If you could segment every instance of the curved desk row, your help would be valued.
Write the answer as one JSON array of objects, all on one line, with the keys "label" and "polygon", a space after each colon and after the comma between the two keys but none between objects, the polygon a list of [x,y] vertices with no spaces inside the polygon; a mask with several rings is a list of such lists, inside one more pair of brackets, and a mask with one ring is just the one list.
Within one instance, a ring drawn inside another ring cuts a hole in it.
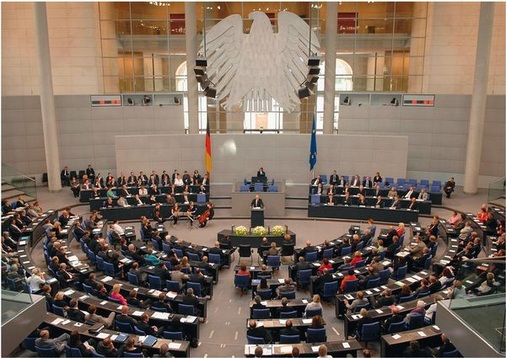
[{"label": "curved desk row", "polygon": [[[249,235],[237,235],[233,234],[232,230],[225,229],[221,231],[217,234],[217,241],[222,242],[225,237],[229,238],[233,247],[238,247],[242,244],[249,245],[253,248],[259,248],[261,245],[263,237],[267,238],[269,243],[275,242],[278,248],[282,247],[284,240],[284,236],[280,235],[267,235],[263,236]],[[291,238],[291,243],[296,244],[296,234],[288,229],[288,233]]]},{"label": "curved desk row", "polygon": [[370,218],[374,219],[375,221],[394,222],[403,222],[407,223],[412,222],[417,222],[418,218],[419,212],[406,209],[396,209],[367,207],[336,205],[332,206],[324,205],[308,205],[308,217],[335,218],[345,219],[366,220]]},{"label": "curved desk row", "polygon": [[[152,219],[154,216],[154,211],[155,205],[147,205],[124,207],[118,207],[108,208],[104,207],[100,208],[100,212],[103,217],[108,220],[114,221],[115,220],[139,220],[141,216],[145,216],[149,219]],[[172,205],[166,204],[162,204],[160,208],[161,215],[165,220],[171,216]],[[205,205],[196,205],[197,212],[196,214],[198,215],[205,211],[206,207]],[[183,205],[179,206],[180,212],[183,213],[188,209],[188,203]]]},{"label": "curved desk row", "polygon": [[[107,197],[103,196],[104,197],[96,197],[89,200],[90,204],[90,211],[99,210],[103,207],[107,207]],[[193,193],[195,194],[188,194],[188,202],[192,201],[196,204],[205,204],[209,199],[209,194]],[[167,196],[164,194],[160,194],[155,196],[156,202],[162,204],[167,204],[166,200]],[[184,196],[180,194],[173,195],[176,202],[180,205],[185,204]],[[125,198],[128,204],[132,206],[136,206],[135,196],[130,196]],[[139,196],[140,200],[146,205],[152,205],[149,201],[149,197],[145,195],[143,196]],[[113,198],[113,206],[118,206],[117,204],[118,198]]]}]

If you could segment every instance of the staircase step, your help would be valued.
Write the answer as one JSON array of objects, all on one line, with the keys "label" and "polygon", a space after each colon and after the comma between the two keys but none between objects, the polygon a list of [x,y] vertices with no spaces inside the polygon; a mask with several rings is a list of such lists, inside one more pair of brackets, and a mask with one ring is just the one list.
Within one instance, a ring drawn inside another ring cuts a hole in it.
[{"label": "staircase step", "polygon": [[13,190],[3,191],[2,192],[2,199],[10,199],[18,197],[20,195],[26,196],[24,195],[26,195],[24,191],[22,191],[15,189],[11,189]]},{"label": "staircase step", "polygon": [[15,187],[9,184],[3,183],[2,184],[1,190],[2,192],[10,190],[15,189]]}]

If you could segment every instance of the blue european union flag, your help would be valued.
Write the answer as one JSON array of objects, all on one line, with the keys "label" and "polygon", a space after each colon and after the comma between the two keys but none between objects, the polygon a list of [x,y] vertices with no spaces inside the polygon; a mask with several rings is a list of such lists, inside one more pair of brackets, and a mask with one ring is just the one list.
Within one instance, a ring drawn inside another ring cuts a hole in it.
[{"label": "blue european union flag", "polygon": [[312,128],[311,136],[310,151],[309,161],[310,165],[310,171],[313,171],[315,164],[316,166],[317,158],[317,154],[316,133],[316,119],[317,118],[313,117]]}]

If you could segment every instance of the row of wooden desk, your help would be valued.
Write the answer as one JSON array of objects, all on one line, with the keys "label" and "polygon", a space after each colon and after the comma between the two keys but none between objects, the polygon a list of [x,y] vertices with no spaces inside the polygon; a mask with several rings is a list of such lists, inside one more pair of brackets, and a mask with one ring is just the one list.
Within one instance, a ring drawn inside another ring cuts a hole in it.
[{"label": "row of wooden desk", "polygon": [[[84,203],[89,201],[95,197],[95,191],[91,189],[81,189],[79,195],[80,193],[80,202]],[[172,186],[158,186],[158,195],[165,194],[164,198],[167,194],[172,193]],[[138,194],[140,186],[128,186],[127,188],[128,192],[132,195]],[[200,190],[200,185],[189,185],[189,193],[193,194],[197,194]],[[97,194],[101,197],[106,197],[108,189],[106,188],[96,189]],[[174,195],[182,194],[184,187],[180,186],[174,186]],[[121,192],[121,188],[112,187],[114,192]],[[206,190],[206,195],[209,196],[209,185],[205,186]],[[150,194],[151,193],[151,189],[147,185],[146,188]]]},{"label": "row of wooden desk", "polygon": [[379,208],[363,206],[327,205],[310,205],[308,207],[308,217],[334,218],[358,220],[367,220],[371,218],[376,221],[389,222],[414,222],[418,221],[419,212],[416,210],[401,209]]},{"label": "row of wooden desk", "polygon": [[[84,324],[64,318],[48,312],[44,323],[55,329],[59,332],[69,333],[73,331],[78,331],[81,336],[85,337],[86,340],[91,338],[98,341],[110,337],[117,349],[123,344],[116,340],[118,336],[118,331],[103,328],[99,333],[90,333],[90,329],[95,330],[102,325],[98,323],[93,325]],[[169,347],[169,352],[178,357],[190,357],[190,346],[188,341],[176,341],[167,339],[159,338],[153,346],[147,346],[143,344],[143,336],[132,334],[128,334],[128,336],[134,338],[136,346],[140,346],[145,349],[154,353],[158,352],[162,344],[166,343]]]},{"label": "row of wooden desk", "polygon": [[[97,210],[102,210],[100,209],[107,206],[107,197],[97,197],[89,199],[90,207],[90,211]],[[202,193],[200,194],[194,193],[187,195],[188,201],[192,201],[196,204],[200,204],[204,205],[209,199],[209,195]],[[173,197],[178,205],[188,204],[185,199],[183,194],[175,194]],[[156,202],[162,204],[167,204],[167,197],[165,193],[161,195],[155,195]],[[129,196],[124,198],[130,206],[138,206],[137,202],[134,196]],[[145,195],[139,195],[139,199],[146,205],[150,205],[153,204],[149,202],[149,196]],[[118,199],[117,197],[112,199],[113,206],[118,206],[117,203]]]},{"label": "row of wooden desk", "polygon": [[[315,345],[310,343],[300,343],[296,344],[281,344],[245,345],[244,354],[247,357],[251,357],[255,356],[255,351],[256,347],[262,347],[263,351],[262,357],[287,357],[291,356],[294,347],[298,348],[301,357],[318,357],[318,351],[319,345]],[[332,341],[323,343],[327,348],[329,356],[336,357],[345,357],[350,353],[353,357],[357,357],[357,351],[362,349],[361,345],[355,338],[350,340],[338,341]]]}]

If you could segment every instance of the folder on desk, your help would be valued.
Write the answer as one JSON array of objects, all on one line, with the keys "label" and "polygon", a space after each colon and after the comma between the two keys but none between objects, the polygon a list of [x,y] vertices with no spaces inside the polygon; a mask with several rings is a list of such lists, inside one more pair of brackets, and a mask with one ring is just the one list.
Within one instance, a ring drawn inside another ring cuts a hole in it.
[{"label": "folder on desk", "polygon": [[153,336],[149,335],[144,339],[143,344],[151,347],[157,342],[157,338]]}]

